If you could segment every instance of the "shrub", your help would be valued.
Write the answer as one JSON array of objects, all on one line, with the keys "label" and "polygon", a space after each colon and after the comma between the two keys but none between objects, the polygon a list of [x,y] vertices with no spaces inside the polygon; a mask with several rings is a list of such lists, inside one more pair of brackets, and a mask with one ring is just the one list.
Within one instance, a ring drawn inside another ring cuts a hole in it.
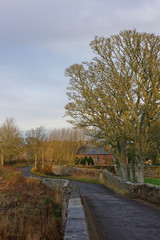
[{"label": "shrub", "polygon": [[80,158],[76,157],[74,160],[75,165],[94,165],[93,159],[90,157],[88,158],[86,155],[83,159],[82,157]]}]

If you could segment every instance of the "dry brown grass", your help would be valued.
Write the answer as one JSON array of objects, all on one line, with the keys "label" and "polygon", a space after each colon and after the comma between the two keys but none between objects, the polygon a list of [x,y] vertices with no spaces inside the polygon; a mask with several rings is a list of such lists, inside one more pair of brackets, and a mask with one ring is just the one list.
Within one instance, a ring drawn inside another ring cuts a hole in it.
[{"label": "dry brown grass", "polygon": [[40,180],[31,178],[27,179],[23,176],[21,172],[14,171],[8,168],[0,168],[0,240],[51,240],[57,240],[61,239],[61,231],[60,227],[61,223],[61,195],[59,191],[54,191],[46,187]]}]

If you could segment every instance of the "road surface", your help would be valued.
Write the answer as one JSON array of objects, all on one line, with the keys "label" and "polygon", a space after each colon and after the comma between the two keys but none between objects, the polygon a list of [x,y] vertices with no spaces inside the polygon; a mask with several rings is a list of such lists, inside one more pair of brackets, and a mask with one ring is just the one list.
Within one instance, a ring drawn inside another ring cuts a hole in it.
[{"label": "road surface", "polygon": [[[160,210],[149,206],[143,203],[128,198],[117,194],[113,191],[107,187],[97,184],[77,182],[72,182],[72,184],[78,184],[80,189],[81,195],[84,199],[88,208],[96,230],[97,236],[99,240],[160,240]],[[30,174],[29,171],[30,168],[21,168],[21,169],[25,176],[29,177]]]}]

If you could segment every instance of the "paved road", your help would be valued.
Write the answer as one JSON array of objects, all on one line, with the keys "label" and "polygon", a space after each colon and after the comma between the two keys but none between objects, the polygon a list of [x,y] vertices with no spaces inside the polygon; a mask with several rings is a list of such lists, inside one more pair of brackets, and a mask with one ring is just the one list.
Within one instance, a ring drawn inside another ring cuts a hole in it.
[{"label": "paved road", "polygon": [[[99,240],[160,240],[160,210],[153,208],[135,200],[130,199],[119,195],[115,193],[110,189],[104,186],[96,184],[76,182],[71,183],[78,183],[82,197],[85,199],[90,210],[96,229],[98,233]],[[21,168],[25,176],[29,177],[29,168]]]},{"label": "paved road", "polygon": [[79,186],[81,194],[85,199],[88,205],[93,217],[99,237],[99,239],[104,240],[160,240],[160,210],[155,209],[135,200],[130,199],[119,195],[115,193],[110,189],[104,186],[95,184],[87,183],[83,183],[77,182]]},{"label": "paved road", "polygon": [[21,170],[25,177],[27,177],[40,178],[42,179],[45,178],[31,173],[30,170],[33,168],[31,167],[20,167],[22,168],[18,168]]}]

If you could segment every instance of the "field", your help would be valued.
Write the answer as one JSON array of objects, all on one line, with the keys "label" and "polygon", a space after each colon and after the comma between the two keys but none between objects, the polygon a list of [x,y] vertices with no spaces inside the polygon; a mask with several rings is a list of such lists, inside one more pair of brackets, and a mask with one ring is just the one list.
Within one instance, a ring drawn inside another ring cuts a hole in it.
[{"label": "field", "polygon": [[39,240],[43,239],[48,240],[61,240],[61,195],[59,191],[60,190],[54,191],[48,188],[43,184],[41,180],[32,178],[28,179],[24,177],[22,173],[12,169],[2,167],[4,168],[0,168],[0,234],[0,240],[25,240]]},{"label": "field", "polygon": [[160,178],[145,178],[144,181],[146,183],[157,185],[160,185]]}]

